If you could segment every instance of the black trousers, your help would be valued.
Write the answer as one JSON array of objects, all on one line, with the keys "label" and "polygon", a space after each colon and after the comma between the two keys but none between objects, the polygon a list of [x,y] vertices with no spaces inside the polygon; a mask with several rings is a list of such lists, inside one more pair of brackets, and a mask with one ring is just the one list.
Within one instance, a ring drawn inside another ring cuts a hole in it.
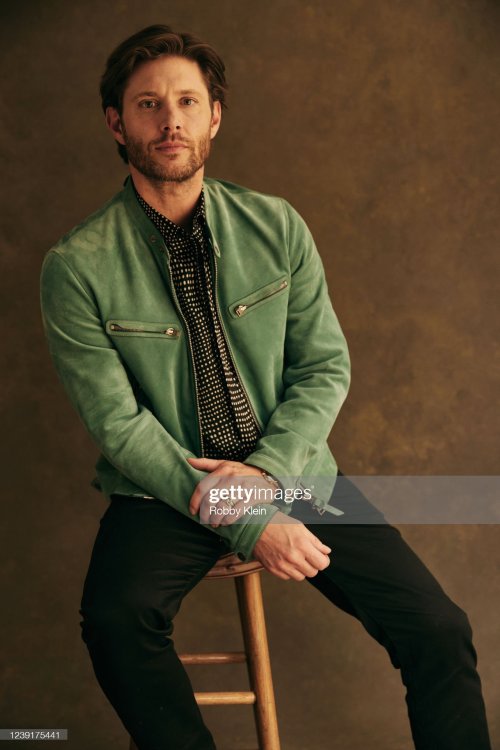
[{"label": "black trousers", "polygon": [[[218,535],[159,501],[115,497],[103,515],[93,550],[81,602],[82,637],[88,648],[98,682],[140,750],[215,750],[214,742],[195,701],[191,684],[172,642],[173,621],[184,597],[228,548]],[[320,515],[304,501],[294,501],[293,514],[333,550],[330,566],[307,581],[338,607],[360,620],[367,632],[386,649],[394,667],[398,668],[407,691],[406,702],[416,750],[487,750],[491,748],[470,625],[465,613],[451,601],[425,566],[404,541],[398,529],[386,523],[353,483],[344,478],[336,484],[330,503],[347,511],[342,524],[332,524],[331,514]]]}]

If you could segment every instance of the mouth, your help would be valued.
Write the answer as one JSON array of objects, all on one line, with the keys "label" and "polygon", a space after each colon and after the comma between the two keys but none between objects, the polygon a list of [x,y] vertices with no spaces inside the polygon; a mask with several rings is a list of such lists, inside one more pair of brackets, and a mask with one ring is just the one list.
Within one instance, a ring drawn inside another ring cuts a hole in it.
[{"label": "mouth", "polygon": [[177,142],[171,142],[169,143],[164,143],[159,145],[155,147],[155,150],[168,154],[175,153],[179,152],[187,147],[185,144]]}]

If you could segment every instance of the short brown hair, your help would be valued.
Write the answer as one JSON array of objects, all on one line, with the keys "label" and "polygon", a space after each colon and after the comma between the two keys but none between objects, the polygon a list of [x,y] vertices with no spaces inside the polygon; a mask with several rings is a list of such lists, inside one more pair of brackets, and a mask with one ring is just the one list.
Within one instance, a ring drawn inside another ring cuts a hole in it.
[{"label": "short brown hair", "polygon": [[[225,76],[225,67],[221,58],[211,46],[191,34],[174,32],[168,25],[151,25],[136,33],[119,44],[109,57],[100,84],[101,103],[104,113],[109,106],[115,108],[121,116],[123,104],[123,95],[129,79],[134,71],[143,61],[157,58],[163,55],[182,56],[198,63],[207,87],[211,105],[218,100],[224,108],[228,88]],[[118,151],[123,160],[128,163],[126,148],[118,143]]]}]

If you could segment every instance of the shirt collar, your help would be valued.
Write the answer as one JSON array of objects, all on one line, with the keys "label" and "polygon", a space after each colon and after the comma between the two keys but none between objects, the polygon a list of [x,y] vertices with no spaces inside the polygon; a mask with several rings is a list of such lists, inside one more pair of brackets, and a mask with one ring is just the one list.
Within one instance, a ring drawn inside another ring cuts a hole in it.
[{"label": "shirt collar", "polygon": [[134,185],[135,194],[139,203],[147,215],[166,239],[183,238],[188,238],[197,232],[197,230],[202,229],[206,221],[205,202],[204,190],[202,189],[194,211],[191,228],[185,228],[175,223],[148,204],[138,191]]}]

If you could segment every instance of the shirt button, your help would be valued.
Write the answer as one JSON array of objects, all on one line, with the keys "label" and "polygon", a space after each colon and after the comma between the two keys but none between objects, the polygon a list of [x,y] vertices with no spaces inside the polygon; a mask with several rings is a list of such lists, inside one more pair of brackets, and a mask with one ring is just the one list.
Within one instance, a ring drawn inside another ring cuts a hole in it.
[{"label": "shirt button", "polygon": [[151,235],[150,237],[150,241],[152,244],[156,243],[156,237],[155,235]]}]

